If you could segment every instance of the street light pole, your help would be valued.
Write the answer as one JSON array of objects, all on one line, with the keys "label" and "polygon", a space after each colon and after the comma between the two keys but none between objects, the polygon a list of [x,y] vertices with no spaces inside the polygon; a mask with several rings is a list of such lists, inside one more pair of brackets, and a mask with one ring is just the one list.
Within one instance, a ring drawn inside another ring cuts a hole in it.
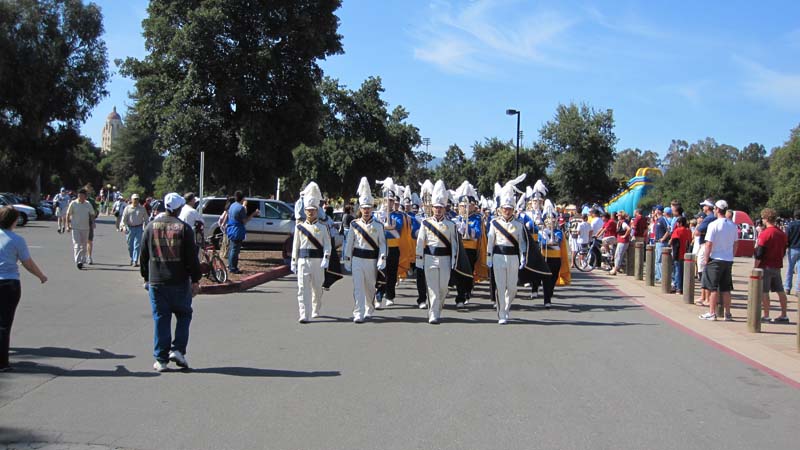
[{"label": "street light pole", "polygon": [[507,115],[517,115],[517,121],[516,144],[516,149],[515,164],[516,176],[519,176],[519,160],[520,138],[520,119],[521,113],[519,110],[511,109],[507,109],[506,112]]}]

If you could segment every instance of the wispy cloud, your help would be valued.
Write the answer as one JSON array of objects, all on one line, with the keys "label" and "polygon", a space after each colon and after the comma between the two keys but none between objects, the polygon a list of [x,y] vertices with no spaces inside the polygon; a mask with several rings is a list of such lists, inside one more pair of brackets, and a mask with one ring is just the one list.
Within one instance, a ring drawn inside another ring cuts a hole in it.
[{"label": "wispy cloud", "polygon": [[587,13],[593,22],[609,30],[622,34],[652,39],[669,39],[673,37],[671,33],[662,29],[654,23],[650,22],[631,11],[624,11],[611,17],[604,14],[594,6],[586,8]]},{"label": "wispy cloud", "polygon": [[534,64],[556,67],[568,67],[568,63],[558,58],[555,51],[567,31],[576,23],[576,19],[569,19],[553,11],[540,11],[515,18],[515,6],[526,2],[508,0],[500,1],[478,0],[460,8],[455,8],[449,3],[438,1],[431,4],[429,21],[416,32],[419,43],[413,51],[416,58],[433,64],[446,71],[463,73],[468,72],[492,73],[499,64],[510,61],[515,63]]},{"label": "wispy cloud", "polygon": [[745,70],[745,80],[743,84],[746,94],[756,99],[765,101],[789,110],[800,110],[800,74],[786,73],[774,70],[748,59],[735,55],[732,58]]}]

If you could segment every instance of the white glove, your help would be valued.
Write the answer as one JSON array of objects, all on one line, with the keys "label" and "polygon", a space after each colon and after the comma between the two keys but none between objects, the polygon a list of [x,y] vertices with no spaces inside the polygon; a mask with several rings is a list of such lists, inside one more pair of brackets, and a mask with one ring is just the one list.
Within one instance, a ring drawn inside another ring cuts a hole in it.
[{"label": "white glove", "polygon": [[493,266],[493,264],[492,257],[488,257],[487,260],[486,264],[488,268],[492,268]]},{"label": "white glove", "polygon": [[290,266],[290,269],[292,273],[296,274],[297,272],[297,266],[296,262],[292,262]]},{"label": "white glove", "polygon": [[344,266],[347,271],[350,272],[352,271],[351,264],[352,263],[348,261],[344,263]]},{"label": "white glove", "polygon": [[520,264],[519,269],[522,270],[525,266],[526,262],[526,258],[525,257],[521,257],[520,260]]},{"label": "white glove", "polygon": [[329,265],[329,261],[328,258],[323,258],[321,263],[320,266],[323,269],[327,269]]},{"label": "white glove", "polygon": [[379,259],[378,263],[377,264],[377,269],[380,270],[384,270],[386,266],[386,262],[385,259]]}]

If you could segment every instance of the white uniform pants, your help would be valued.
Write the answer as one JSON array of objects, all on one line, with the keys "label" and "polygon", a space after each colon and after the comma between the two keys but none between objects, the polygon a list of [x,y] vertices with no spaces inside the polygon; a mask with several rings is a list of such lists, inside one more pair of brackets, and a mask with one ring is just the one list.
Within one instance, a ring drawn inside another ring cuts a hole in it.
[{"label": "white uniform pants", "polygon": [[451,256],[442,256],[424,255],[424,269],[429,303],[429,311],[428,309],[429,320],[439,320],[441,316],[441,311],[448,292],[448,287],[451,271]]},{"label": "white uniform pants", "polygon": [[90,229],[82,230],[72,228],[72,236],[74,251],[74,259],[76,263],[86,263],[87,259],[87,246]]},{"label": "white uniform pants", "polygon": [[518,255],[503,255],[495,254],[492,256],[493,270],[497,291],[497,305],[498,319],[507,321],[512,301],[516,297],[519,266],[520,262]]},{"label": "white uniform pants", "polygon": [[309,320],[309,310],[315,314],[319,314],[321,307],[321,302],[323,291],[322,286],[324,279],[324,270],[320,266],[322,258],[299,258],[297,264],[298,299],[299,313],[300,320]]},{"label": "white uniform pants", "polygon": [[705,244],[699,244],[699,238],[697,241],[698,243],[695,245],[697,258],[697,273],[702,274],[705,267]]},{"label": "white uniform pants", "polygon": [[354,257],[352,260],[352,279],[354,287],[354,320],[364,320],[365,314],[371,316],[374,312],[373,300],[376,290],[377,266],[377,260]]}]

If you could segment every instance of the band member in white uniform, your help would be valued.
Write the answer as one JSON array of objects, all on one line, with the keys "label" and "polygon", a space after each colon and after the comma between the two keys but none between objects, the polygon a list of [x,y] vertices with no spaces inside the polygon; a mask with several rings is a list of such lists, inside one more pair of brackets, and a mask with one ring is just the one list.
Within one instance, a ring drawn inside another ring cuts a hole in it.
[{"label": "band member in white uniform", "polygon": [[361,323],[372,316],[374,312],[373,300],[375,296],[378,271],[385,269],[387,249],[383,225],[373,218],[373,199],[369,183],[366,177],[362,177],[358,188],[359,202],[361,217],[351,222],[343,257],[346,269],[352,272],[352,279],[354,287],[354,323]]},{"label": "band member in white uniform", "polygon": [[492,220],[487,239],[487,264],[493,271],[497,292],[498,324],[506,324],[509,318],[510,306],[516,295],[519,270],[524,267],[527,248],[524,233],[524,226],[514,216],[515,195],[513,181],[506,184],[502,189],[500,197],[500,207],[501,217]]},{"label": "band member in white uniform", "polygon": [[445,210],[449,194],[442,180],[438,180],[434,186],[432,195],[433,217],[424,220],[418,234],[416,250],[417,266],[424,266],[425,277],[429,303],[429,323],[438,324],[440,320],[442,307],[448,291],[448,283],[456,261],[457,244],[456,227],[454,223],[445,217]]},{"label": "band member in white uniform", "polygon": [[312,180],[301,193],[303,199],[306,221],[297,224],[294,235],[291,266],[291,271],[297,274],[298,292],[299,322],[306,323],[312,318],[316,318],[320,315],[323,291],[322,287],[325,276],[325,270],[328,266],[332,248],[329,230],[326,225],[318,220],[318,206],[322,197],[320,190],[317,184]]}]

